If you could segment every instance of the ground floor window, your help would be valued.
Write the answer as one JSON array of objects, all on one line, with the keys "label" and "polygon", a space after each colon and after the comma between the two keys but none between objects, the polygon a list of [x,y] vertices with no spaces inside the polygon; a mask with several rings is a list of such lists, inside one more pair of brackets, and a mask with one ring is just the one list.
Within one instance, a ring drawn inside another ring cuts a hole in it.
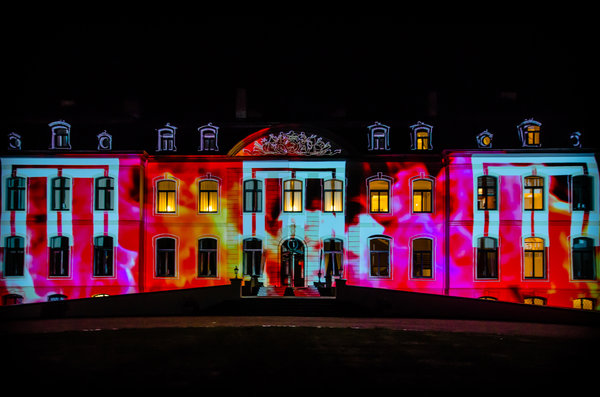
[{"label": "ground floor window", "polygon": [[595,279],[595,257],[594,253],[593,240],[589,238],[582,237],[573,239],[572,255],[573,267],[573,279],[580,280],[590,280]]},{"label": "ground floor window", "polygon": [[412,274],[414,278],[432,278],[432,240],[427,238],[419,238],[414,240],[413,241],[413,270]]},{"label": "ground floor window", "polygon": [[260,276],[262,272],[262,240],[255,238],[251,238],[243,240],[243,272],[245,275],[256,276]]},{"label": "ground floor window", "polygon": [[94,276],[113,276],[113,239],[109,236],[99,236],[94,238]]},{"label": "ground floor window", "polygon": [[477,257],[477,279],[494,279],[498,278],[498,257],[497,240],[489,237],[478,238]]},{"label": "ground floor window", "polygon": [[214,238],[202,238],[198,240],[198,277],[213,277],[217,275],[217,240]]},{"label": "ground floor window", "polygon": [[156,240],[156,277],[175,277],[175,248],[176,242],[174,238],[164,237]]},{"label": "ground floor window", "polygon": [[331,238],[324,240],[323,255],[323,259],[325,268],[326,276],[333,276],[337,277],[341,276],[343,269],[342,259],[343,257],[343,242],[339,239]]},{"label": "ground floor window", "polygon": [[4,276],[24,276],[24,262],[25,258],[24,251],[24,238],[16,236],[11,236],[6,238],[6,242],[4,254]]},{"label": "ground floor window", "polygon": [[524,278],[545,278],[545,261],[544,240],[540,238],[533,237],[524,239]]},{"label": "ground floor window", "polygon": [[69,274],[69,238],[62,236],[59,236],[50,238],[49,259],[49,275],[56,277],[67,277]]},{"label": "ground floor window", "polygon": [[369,239],[370,268],[370,275],[376,277],[389,277],[390,273],[390,239],[385,237],[375,237]]}]

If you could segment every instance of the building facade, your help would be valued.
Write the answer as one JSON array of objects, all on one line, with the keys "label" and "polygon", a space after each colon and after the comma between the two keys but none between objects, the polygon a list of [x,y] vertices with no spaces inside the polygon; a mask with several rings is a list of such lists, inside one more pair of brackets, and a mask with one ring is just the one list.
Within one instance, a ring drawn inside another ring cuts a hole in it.
[{"label": "building facade", "polygon": [[50,144],[46,150],[24,150],[25,138],[15,132],[9,133],[8,148],[1,157],[2,209],[0,213],[0,293],[3,305],[229,284],[232,277],[244,278],[249,286],[282,287],[297,291],[316,286],[334,286],[338,278],[351,285],[583,309],[599,309],[600,231],[597,158],[595,152],[581,147],[580,133],[571,134],[568,148],[546,149],[541,123],[526,119],[513,134],[520,147],[508,149],[493,148],[494,135],[486,130],[473,137],[474,148],[434,150],[434,127],[420,122],[406,127],[406,147],[396,152],[390,125],[372,123],[348,136],[306,126],[273,125],[249,131],[231,143],[223,142],[229,128],[210,123],[196,129],[193,139],[180,143],[182,130],[168,123],[154,131],[151,151],[126,151],[113,149],[113,137],[106,130],[97,135],[95,150],[78,150],[72,142],[71,126],[63,121],[49,123],[47,134]]}]

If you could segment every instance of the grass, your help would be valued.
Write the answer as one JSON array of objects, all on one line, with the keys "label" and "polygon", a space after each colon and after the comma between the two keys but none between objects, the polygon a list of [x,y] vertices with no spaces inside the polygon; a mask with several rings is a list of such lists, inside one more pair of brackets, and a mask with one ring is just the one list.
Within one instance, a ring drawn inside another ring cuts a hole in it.
[{"label": "grass", "polygon": [[586,366],[588,357],[597,362],[600,349],[589,340],[459,333],[399,331],[386,329],[375,329],[280,327],[217,327],[213,328],[177,328],[133,329],[11,335],[4,348],[3,362],[8,365],[2,372],[2,377],[12,383],[20,382],[26,387],[38,386],[45,390],[74,390],[79,393],[130,391],[134,392],[195,390],[198,395],[210,389],[238,392],[242,395],[308,394],[319,395],[328,391],[356,391],[367,387],[371,392],[391,390],[399,394],[409,390],[423,393],[459,390],[464,394],[478,394],[499,391],[540,391],[592,382],[592,367]]}]

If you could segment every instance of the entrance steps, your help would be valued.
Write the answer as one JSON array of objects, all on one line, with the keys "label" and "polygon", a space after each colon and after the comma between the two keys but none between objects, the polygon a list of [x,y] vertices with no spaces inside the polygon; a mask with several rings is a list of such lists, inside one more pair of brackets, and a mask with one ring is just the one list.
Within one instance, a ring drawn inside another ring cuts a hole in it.
[{"label": "entrance steps", "polygon": [[[321,296],[318,289],[314,286],[304,287],[296,287],[287,291],[287,287],[283,287],[269,286],[267,287],[261,286],[256,296],[263,297],[276,297],[291,296],[302,297],[319,297]],[[286,289],[288,294],[286,296]]]}]

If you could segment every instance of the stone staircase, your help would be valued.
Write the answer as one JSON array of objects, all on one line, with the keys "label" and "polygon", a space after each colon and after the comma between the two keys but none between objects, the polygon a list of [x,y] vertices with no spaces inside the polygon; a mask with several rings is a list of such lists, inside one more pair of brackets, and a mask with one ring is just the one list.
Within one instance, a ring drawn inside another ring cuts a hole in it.
[{"label": "stone staircase", "polygon": [[263,297],[275,297],[292,296],[291,293],[293,293],[293,296],[300,297],[319,297],[321,296],[318,289],[314,286],[304,287],[299,287],[293,288],[290,292],[288,289],[288,295],[286,295],[286,287],[277,287],[271,286],[267,287],[261,286],[256,296]]}]

